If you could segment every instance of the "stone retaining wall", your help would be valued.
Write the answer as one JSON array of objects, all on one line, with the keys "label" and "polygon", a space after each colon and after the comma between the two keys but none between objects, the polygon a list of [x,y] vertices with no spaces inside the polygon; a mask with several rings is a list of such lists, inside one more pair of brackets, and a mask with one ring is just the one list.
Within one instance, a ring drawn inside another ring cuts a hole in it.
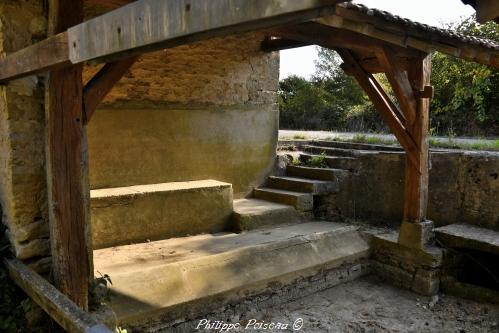
[{"label": "stone retaining wall", "polygon": [[[0,85],[0,203],[3,209],[2,222],[8,226],[7,234],[11,241],[14,252],[18,258],[26,260],[37,270],[46,271],[50,262],[48,256],[50,251],[48,238],[49,234],[46,201],[46,187],[44,137],[44,97],[43,78],[34,76],[12,81],[5,85]],[[43,0],[24,1],[5,0],[0,3],[0,53],[6,54],[20,49],[44,38],[46,33],[46,23]]]},{"label": "stone retaining wall", "polygon": [[[429,178],[429,189],[428,218],[434,222],[436,227],[458,222],[471,224],[499,230],[499,153],[487,152],[457,151],[442,151],[431,151],[431,168]],[[405,155],[400,152],[382,152],[376,151],[358,155],[358,168],[346,182],[339,193],[318,199],[319,205],[318,209],[330,219],[358,218],[362,219],[401,222],[403,214],[404,177]]]}]

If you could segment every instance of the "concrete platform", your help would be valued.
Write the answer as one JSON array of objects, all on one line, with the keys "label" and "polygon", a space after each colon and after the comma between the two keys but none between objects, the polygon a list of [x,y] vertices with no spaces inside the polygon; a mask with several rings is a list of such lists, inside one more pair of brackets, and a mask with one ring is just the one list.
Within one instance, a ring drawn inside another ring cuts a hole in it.
[{"label": "concrete platform", "polygon": [[313,210],[313,195],[309,193],[303,192],[299,192],[276,189],[265,187],[260,188],[254,188],[254,198],[270,201],[277,203],[286,205],[290,205],[294,207],[300,211],[309,211]]},{"label": "concrete platform", "polygon": [[301,220],[298,212],[293,206],[280,204],[258,199],[238,199],[233,202],[234,210],[232,216],[234,227],[236,231],[251,230],[273,225],[299,223]]},{"label": "concrete platform", "polygon": [[217,232],[225,230],[229,227],[232,210],[232,184],[212,180],[154,184],[115,188],[91,190],[91,216],[93,245],[94,249],[150,241],[196,234]]},{"label": "concrete platform", "polygon": [[322,195],[334,193],[338,191],[338,183],[333,181],[314,180],[312,179],[298,177],[280,176],[282,177],[274,176],[269,176],[267,182],[267,187],[274,188],[284,190],[300,192],[310,193],[314,195]]},{"label": "concrete platform", "polygon": [[446,247],[471,249],[499,255],[499,232],[492,230],[465,224],[453,224],[434,229],[436,238],[440,243]]},{"label": "concrete platform", "polygon": [[236,234],[229,233],[192,236],[98,250],[94,251],[94,270],[109,275],[113,282],[111,289],[113,296],[109,305],[115,312],[121,325],[127,324],[134,325],[158,318],[167,318],[169,313],[176,317],[185,315],[179,310],[192,311],[199,316],[199,304],[204,312],[214,311],[214,304],[223,304],[261,293],[270,290],[277,290],[301,278],[313,276],[322,271],[343,267],[351,267],[368,258],[370,250],[368,242],[358,233],[355,227],[331,222],[312,222]]}]

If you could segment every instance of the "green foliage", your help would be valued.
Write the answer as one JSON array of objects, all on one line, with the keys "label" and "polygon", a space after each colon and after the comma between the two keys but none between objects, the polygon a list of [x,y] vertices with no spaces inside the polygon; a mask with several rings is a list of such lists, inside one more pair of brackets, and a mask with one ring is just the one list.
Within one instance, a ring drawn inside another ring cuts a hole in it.
[{"label": "green foliage", "polygon": [[[0,261],[0,332],[11,333],[26,332],[26,320],[25,313],[31,309],[31,302],[20,288],[19,289],[9,277],[6,267]],[[10,257],[9,242],[5,236],[5,226],[0,222],[0,258]]]},{"label": "green foliage", "polygon": [[313,167],[318,168],[327,168],[328,166],[326,160],[326,156],[325,152],[323,152],[319,155],[313,156],[304,163],[305,166]]},{"label": "green foliage", "polygon": [[[344,73],[339,66],[341,61],[335,52],[327,49],[319,48],[315,74],[310,81],[296,76],[286,78],[280,82],[279,97],[279,104],[281,115],[281,128],[292,129],[352,131],[363,132],[388,132],[380,116],[355,80]],[[456,136],[469,135],[497,135],[499,131],[499,70],[472,62],[468,62],[438,53],[432,55],[432,82],[436,96],[431,100],[430,125],[430,132],[434,135]],[[464,34],[499,41],[499,25],[492,23],[480,25],[474,21],[474,16],[446,27]],[[393,94],[385,75],[374,75],[392,98]]]},{"label": "green foliage", "polygon": [[112,285],[112,280],[108,274],[101,274],[99,271],[100,277],[94,278],[90,285],[89,292],[89,309],[94,310],[98,309],[102,304],[110,300],[111,297],[109,288],[109,284]]}]

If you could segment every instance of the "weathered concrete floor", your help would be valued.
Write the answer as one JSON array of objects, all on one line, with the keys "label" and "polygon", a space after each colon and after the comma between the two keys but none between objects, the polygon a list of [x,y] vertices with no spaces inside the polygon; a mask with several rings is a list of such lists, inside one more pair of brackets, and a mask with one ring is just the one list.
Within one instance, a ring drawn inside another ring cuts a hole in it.
[{"label": "weathered concrete floor", "polygon": [[[207,318],[213,321],[221,320],[245,324],[253,318],[259,321],[289,323],[290,328],[284,332],[294,332],[291,326],[298,318],[303,318],[303,327],[299,332],[313,333],[318,332],[324,333],[377,332],[415,332],[464,333],[499,332],[499,306],[479,303],[440,294],[438,300],[434,306],[429,306],[432,300],[428,297],[423,297],[414,293],[387,285],[374,276],[370,275],[311,295],[298,300],[269,308],[259,309],[256,303],[253,311],[237,314],[222,314],[217,317]],[[195,322],[188,325],[183,324],[178,332],[195,332]],[[257,329],[250,332],[283,332],[279,330],[269,330]]]}]

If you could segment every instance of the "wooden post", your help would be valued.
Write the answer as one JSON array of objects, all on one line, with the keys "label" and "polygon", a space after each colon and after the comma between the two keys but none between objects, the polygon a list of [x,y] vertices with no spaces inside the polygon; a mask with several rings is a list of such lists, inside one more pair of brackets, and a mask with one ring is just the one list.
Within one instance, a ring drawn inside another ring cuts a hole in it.
[{"label": "wooden post", "polygon": [[[86,133],[83,125],[82,88],[82,64],[51,71],[48,79],[46,95],[47,171],[48,200],[50,223],[50,235],[53,265],[53,276],[56,287],[85,311],[88,306],[88,285],[91,274],[92,258],[89,242],[89,196],[87,166]],[[49,34],[56,34],[83,21],[83,0],[49,0]]]},{"label": "wooden post", "polygon": [[428,138],[429,116],[429,96],[419,92],[424,92],[426,87],[430,85],[431,65],[431,57],[427,56],[423,58],[414,59],[407,71],[408,78],[413,89],[418,92],[416,96],[416,113],[413,123],[408,123],[406,127],[410,135],[414,140],[419,148],[417,159],[420,163],[418,171],[409,161],[409,157],[406,158],[405,177],[404,212],[404,219],[400,230],[399,239],[399,243],[411,247],[422,248],[427,241],[432,228],[432,223],[426,219],[428,196],[428,185],[429,157]]}]

